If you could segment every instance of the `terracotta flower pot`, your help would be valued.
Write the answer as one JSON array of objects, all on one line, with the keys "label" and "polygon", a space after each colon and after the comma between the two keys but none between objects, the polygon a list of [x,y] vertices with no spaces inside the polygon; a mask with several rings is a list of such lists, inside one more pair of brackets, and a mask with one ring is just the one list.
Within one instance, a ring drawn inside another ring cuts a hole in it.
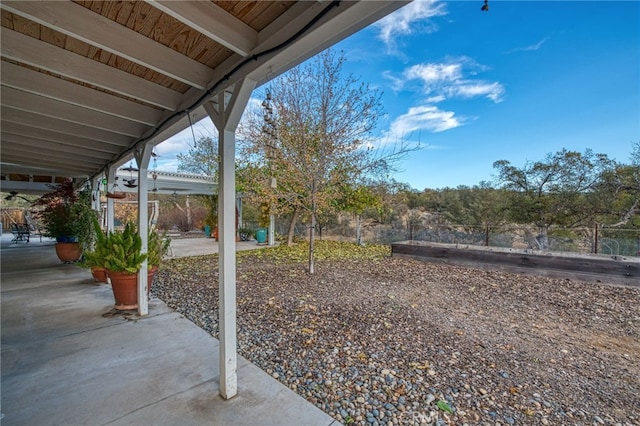
[{"label": "terracotta flower pot", "polygon": [[92,276],[96,282],[106,282],[107,280],[106,270],[105,268],[97,267],[91,267]]},{"label": "terracotta flower pot", "polygon": [[[106,270],[106,275],[110,278],[115,300],[115,308],[119,310],[130,310],[138,308],[138,294],[137,290],[138,280],[138,274],[132,274],[125,272],[117,272]],[[147,297],[149,297],[150,291],[154,276],[158,268],[157,265],[148,270],[147,281]]]},{"label": "terracotta flower pot", "polygon": [[126,272],[118,272],[107,270],[106,273],[110,279],[115,300],[115,308],[119,310],[130,310],[138,308],[137,285],[137,274],[133,274]]},{"label": "terracotta flower pot", "polygon": [[55,244],[56,254],[62,262],[69,263],[78,261],[82,255],[82,251],[79,242],[59,242]]}]

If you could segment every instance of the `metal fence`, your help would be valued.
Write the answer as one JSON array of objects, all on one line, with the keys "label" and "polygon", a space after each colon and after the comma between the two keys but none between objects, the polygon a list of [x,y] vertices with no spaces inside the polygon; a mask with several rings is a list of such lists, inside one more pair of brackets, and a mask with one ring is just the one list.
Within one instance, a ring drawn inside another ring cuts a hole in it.
[{"label": "metal fence", "polygon": [[[489,227],[478,225],[464,225],[432,224],[409,227],[397,221],[393,224],[365,224],[362,229],[362,239],[363,243],[390,244],[394,242],[409,240],[508,248],[539,250],[553,252],[594,253],[623,256],[640,256],[640,228],[627,229],[609,228],[601,225],[591,228],[567,228],[553,227],[543,234],[535,227],[517,226],[513,225]],[[355,229],[352,221],[347,220],[316,230],[316,237],[349,241],[355,241]],[[287,220],[279,218],[276,222],[275,234],[284,239],[288,232],[289,224]],[[298,223],[295,228],[296,238],[304,239],[308,237],[308,226]],[[257,224],[245,223],[245,226],[257,226]]]},{"label": "metal fence", "polygon": [[572,229],[564,228],[552,228],[543,234],[534,227],[511,226],[491,227],[471,226],[431,225],[413,230],[402,229],[394,229],[390,227],[380,227],[364,234],[367,241],[385,244],[405,240],[410,240],[434,242],[520,249],[528,249],[557,252],[592,253],[626,256],[640,256],[640,229],[618,229],[602,227]]}]

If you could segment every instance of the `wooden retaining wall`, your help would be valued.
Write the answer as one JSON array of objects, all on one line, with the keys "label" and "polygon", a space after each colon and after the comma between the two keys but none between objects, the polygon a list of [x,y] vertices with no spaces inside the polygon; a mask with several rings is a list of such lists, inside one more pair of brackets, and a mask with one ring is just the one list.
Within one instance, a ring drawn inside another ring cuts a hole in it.
[{"label": "wooden retaining wall", "polygon": [[483,247],[477,246],[434,243],[414,241],[405,241],[392,244],[392,256],[416,258],[424,261],[469,266],[484,269],[497,269],[512,272],[537,274],[557,278],[565,278],[635,286],[640,288],[640,258],[623,256],[585,255],[566,253],[535,252],[530,250],[521,250]]}]

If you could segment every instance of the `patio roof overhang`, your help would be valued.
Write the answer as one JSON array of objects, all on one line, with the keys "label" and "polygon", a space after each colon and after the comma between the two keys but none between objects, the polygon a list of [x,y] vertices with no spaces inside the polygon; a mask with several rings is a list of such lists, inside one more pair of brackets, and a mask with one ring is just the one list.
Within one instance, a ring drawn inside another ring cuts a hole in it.
[{"label": "patio roof overhang", "polygon": [[[133,157],[133,151],[146,144],[158,144],[205,116],[204,103],[230,100],[238,83],[248,77],[260,85],[402,6],[408,2],[388,1],[224,1],[173,1],[159,0],[119,2],[78,0],[74,1],[4,1],[0,3],[2,22],[0,29],[1,51],[1,102],[0,165],[3,177],[8,173],[56,177],[73,177],[80,182],[100,175],[109,167],[122,165]],[[14,190],[7,181],[1,190]]]},{"label": "patio roof overhang", "polygon": [[[144,2],[74,1],[0,1],[2,20],[0,28],[1,83],[0,92],[0,165],[3,178],[8,173],[40,177],[53,183],[62,177],[74,177],[79,184],[106,175],[111,183],[115,180],[117,168],[135,157],[138,167],[138,231],[141,235],[143,254],[147,249],[148,166],[153,147],[207,115],[211,117],[218,130],[220,155],[218,217],[220,242],[219,275],[220,395],[227,400],[237,394],[237,364],[235,270],[235,130],[253,89],[402,6],[406,1],[192,1],[148,0]],[[138,314],[148,315],[147,274],[138,274]],[[107,217],[113,219],[113,199],[107,201]],[[5,178],[1,189],[8,191],[11,180]]]}]

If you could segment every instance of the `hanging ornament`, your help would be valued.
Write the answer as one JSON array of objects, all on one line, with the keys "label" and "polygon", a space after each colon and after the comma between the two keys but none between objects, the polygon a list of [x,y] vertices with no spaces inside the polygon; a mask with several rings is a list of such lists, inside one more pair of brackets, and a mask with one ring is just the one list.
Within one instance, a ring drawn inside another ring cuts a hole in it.
[{"label": "hanging ornament", "polygon": [[139,169],[132,166],[132,162],[130,162],[129,166],[125,168],[121,169],[124,171],[128,171],[130,174],[130,179],[126,180],[125,178],[125,182],[124,186],[131,188],[133,188],[137,187],[136,180],[133,176],[133,172],[138,172]]},{"label": "hanging ornament", "polygon": [[118,199],[122,199],[126,197],[126,194],[123,192],[121,192],[117,182],[118,178],[116,175],[114,182],[110,191],[106,193],[107,198]]}]

